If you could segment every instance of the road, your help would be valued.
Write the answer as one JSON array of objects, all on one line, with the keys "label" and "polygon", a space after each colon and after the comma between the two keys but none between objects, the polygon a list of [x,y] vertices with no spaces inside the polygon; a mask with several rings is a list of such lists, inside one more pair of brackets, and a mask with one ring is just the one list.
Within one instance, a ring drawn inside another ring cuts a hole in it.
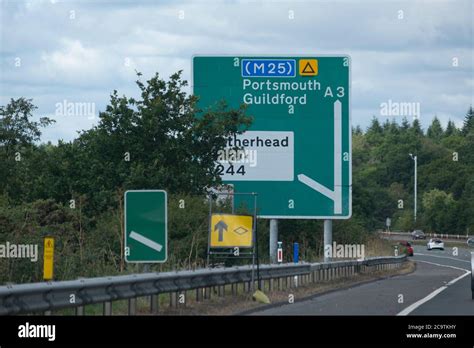
[{"label": "road", "polygon": [[426,251],[425,247],[415,245],[415,255],[413,259],[417,265],[415,272],[407,275],[396,276],[320,295],[315,296],[310,299],[280,306],[252,313],[254,315],[474,315],[474,302],[471,298],[471,278],[470,249],[459,249],[459,255],[454,257],[452,249]]}]

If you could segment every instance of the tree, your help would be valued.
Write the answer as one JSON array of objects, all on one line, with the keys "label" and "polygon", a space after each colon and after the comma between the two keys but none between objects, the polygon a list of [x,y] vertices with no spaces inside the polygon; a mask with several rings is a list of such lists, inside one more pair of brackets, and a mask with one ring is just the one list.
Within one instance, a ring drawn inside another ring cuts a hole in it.
[{"label": "tree", "polygon": [[443,129],[439,120],[436,116],[435,116],[432,122],[427,131],[427,136],[432,139],[435,140],[439,140],[442,138],[443,134]]},{"label": "tree", "polygon": [[421,128],[420,121],[416,117],[413,121],[411,129],[411,132],[416,136],[422,136],[423,134],[423,130]]},{"label": "tree", "polygon": [[35,141],[39,140],[41,135],[40,128],[48,125],[54,122],[54,121],[46,117],[41,117],[38,122],[33,121],[31,120],[33,111],[38,108],[32,104],[32,99],[26,99],[22,97],[18,99],[11,99],[9,104],[5,106],[0,106],[0,146],[8,148],[18,145],[30,145]]},{"label": "tree", "polygon": [[456,203],[452,195],[437,189],[433,189],[424,193],[422,197],[423,215],[423,219],[425,224],[429,230],[438,233],[452,233],[455,225],[454,215]]},{"label": "tree", "polygon": [[449,120],[446,128],[445,135],[447,137],[451,136],[452,135],[457,135],[458,131],[458,130],[455,125],[451,120]]},{"label": "tree", "polygon": [[372,145],[378,144],[382,142],[383,133],[383,129],[378,120],[374,116],[372,119],[370,127],[368,128],[366,133],[367,141]]},{"label": "tree", "polygon": [[11,99],[9,103],[5,106],[0,106],[0,171],[2,179],[0,182],[0,193],[6,193],[11,197],[21,200],[23,193],[28,182],[21,178],[21,174],[24,173],[26,167],[24,159],[34,150],[34,142],[40,140],[41,128],[55,122],[46,117],[41,117],[38,122],[30,120],[33,118],[33,111],[38,108],[32,104],[32,99],[18,98],[20,99]]},{"label": "tree", "polygon": [[354,128],[353,126],[352,129],[352,133],[355,135],[362,135],[363,133],[363,132],[360,126],[358,125]]},{"label": "tree", "polygon": [[401,127],[402,130],[405,131],[409,129],[410,128],[410,124],[406,117],[403,117]]},{"label": "tree", "polygon": [[[172,193],[181,193],[196,194],[220,183],[220,177],[215,169],[218,151],[224,148],[228,137],[246,130],[251,122],[251,118],[245,115],[246,108],[231,109],[223,102],[204,110],[198,109],[196,96],[189,96],[182,90],[188,83],[181,79],[181,72],[172,75],[167,83],[157,74],[146,82],[136,81],[141,97],[136,99],[118,95],[117,90],[112,93],[110,103],[99,115],[100,120],[97,126],[90,130],[82,133],[76,143],[83,153],[82,157],[88,169],[83,180],[90,183],[89,192],[112,192],[119,188],[124,189],[163,188]],[[99,199],[107,205],[107,200]]]},{"label": "tree", "polygon": [[461,131],[464,136],[468,134],[473,131],[474,131],[474,111],[472,105],[469,108],[464,120],[462,131]]}]

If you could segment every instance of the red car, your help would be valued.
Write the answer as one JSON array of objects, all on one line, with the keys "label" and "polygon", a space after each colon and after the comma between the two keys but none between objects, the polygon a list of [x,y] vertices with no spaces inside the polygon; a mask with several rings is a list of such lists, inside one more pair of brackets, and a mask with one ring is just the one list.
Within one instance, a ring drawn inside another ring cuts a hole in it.
[{"label": "red car", "polygon": [[405,241],[401,241],[399,244],[402,246],[401,250],[402,252],[405,251],[408,256],[412,256],[414,255],[414,251],[413,248],[409,242]]}]

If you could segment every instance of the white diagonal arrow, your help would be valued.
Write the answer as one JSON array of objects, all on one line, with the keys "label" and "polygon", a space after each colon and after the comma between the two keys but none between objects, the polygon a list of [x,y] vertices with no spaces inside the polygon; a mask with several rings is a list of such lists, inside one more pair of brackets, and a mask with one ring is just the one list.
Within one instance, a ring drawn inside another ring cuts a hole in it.
[{"label": "white diagonal arrow", "polygon": [[334,214],[342,214],[342,171],[341,167],[342,151],[342,106],[340,101],[336,100],[334,103],[334,189],[332,190],[317,182],[304,174],[300,174],[297,176],[299,181],[326,196],[334,202]]},{"label": "white diagonal arrow", "polygon": [[132,230],[129,236],[133,239],[159,252],[162,250],[163,246],[160,244],[139,234]]}]

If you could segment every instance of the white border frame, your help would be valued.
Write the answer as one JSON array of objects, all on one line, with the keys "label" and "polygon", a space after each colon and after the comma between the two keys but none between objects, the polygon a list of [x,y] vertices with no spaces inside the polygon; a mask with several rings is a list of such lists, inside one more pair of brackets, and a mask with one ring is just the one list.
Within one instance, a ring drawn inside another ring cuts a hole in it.
[{"label": "white border frame", "polygon": [[165,199],[165,259],[161,261],[128,261],[125,253],[124,258],[126,263],[163,263],[167,262],[168,256],[168,207],[167,209],[168,197],[166,190],[155,190],[151,189],[149,190],[129,190],[125,191],[124,196],[124,240],[125,238],[124,245],[124,254],[127,247],[127,193],[132,192],[160,192],[164,193]]},{"label": "white border frame", "polygon": [[274,54],[248,55],[216,54],[194,54],[191,58],[191,91],[194,96],[194,58],[199,57],[228,57],[244,59],[248,58],[273,57],[277,59],[282,58],[295,59],[301,57],[316,58],[321,57],[332,58],[349,58],[349,101],[348,105],[349,109],[349,125],[348,129],[349,143],[349,209],[348,215],[340,216],[342,215],[328,216],[309,216],[261,215],[257,215],[257,218],[272,219],[321,219],[342,220],[346,220],[352,218],[352,116],[352,57],[348,54],[321,54],[317,55],[303,54],[294,54],[290,56],[281,54]]}]

